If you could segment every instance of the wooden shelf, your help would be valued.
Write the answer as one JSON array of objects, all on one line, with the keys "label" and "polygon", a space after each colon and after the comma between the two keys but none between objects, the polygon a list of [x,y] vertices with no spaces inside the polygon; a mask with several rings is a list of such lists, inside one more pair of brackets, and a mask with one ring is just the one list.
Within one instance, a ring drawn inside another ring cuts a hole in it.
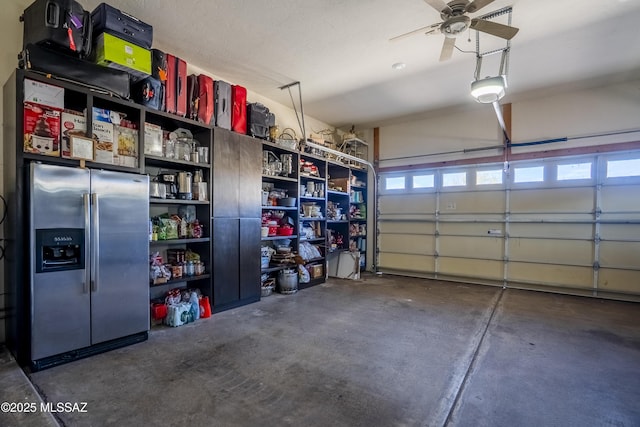
[{"label": "wooden shelf", "polygon": [[152,204],[159,204],[172,205],[176,204],[187,205],[209,205],[209,201],[192,200],[174,199],[168,199],[150,198],[149,202]]},{"label": "wooden shelf", "polygon": [[321,181],[325,181],[326,179],[323,177],[313,175],[309,175],[302,173],[300,173],[300,179],[309,179]]},{"label": "wooden shelf", "polygon": [[263,273],[270,273],[275,272],[286,269],[295,268],[296,268],[296,265],[294,264],[290,265],[274,267],[262,268],[261,271]]},{"label": "wooden shelf", "polygon": [[177,245],[193,243],[209,242],[211,238],[207,237],[202,238],[192,238],[180,239],[158,240],[149,242],[151,246],[170,245]]},{"label": "wooden shelf", "polygon": [[295,206],[291,207],[287,206],[262,205],[262,210],[276,210],[293,211],[297,211],[298,208]]},{"label": "wooden shelf", "polygon": [[316,238],[308,239],[302,238],[301,237],[300,242],[307,242],[311,243],[316,242],[325,242],[325,237],[320,237]]},{"label": "wooden shelf", "polygon": [[182,167],[187,166],[194,169],[201,168],[208,169],[212,166],[208,163],[198,163],[177,159],[173,159],[159,156],[145,155],[144,156],[145,163],[147,166],[166,167],[169,165],[177,167]]},{"label": "wooden shelf", "polygon": [[166,281],[168,282],[156,284],[150,283],[150,287],[157,287],[161,286],[174,285],[178,283],[190,282],[199,280],[208,279],[212,276],[208,273],[204,274],[195,276],[183,276],[182,278],[178,279],[173,279]]},{"label": "wooden shelf", "polygon": [[273,175],[264,175],[263,173],[262,178],[264,180],[284,181],[287,182],[293,182],[297,183],[298,179],[294,177],[277,176]]},{"label": "wooden shelf", "polygon": [[298,237],[298,235],[293,234],[295,235],[284,236],[278,235],[275,236],[261,237],[262,242],[263,241],[269,241],[285,239],[297,239]]}]

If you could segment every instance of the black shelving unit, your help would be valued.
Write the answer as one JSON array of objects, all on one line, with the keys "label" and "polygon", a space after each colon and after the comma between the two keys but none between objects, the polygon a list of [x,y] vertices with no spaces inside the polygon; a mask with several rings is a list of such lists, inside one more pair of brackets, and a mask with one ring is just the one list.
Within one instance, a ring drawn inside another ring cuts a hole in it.
[{"label": "black shelving unit", "polygon": [[300,284],[301,289],[307,288],[325,282],[327,269],[326,259],[327,247],[327,159],[310,153],[300,153],[300,214],[301,238],[298,245],[310,244],[316,248],[321,256],[306,260],[305,268],[311,273],[317,274],[307,283]]},{"label": "black shelving unit", "polygon": [[[275,252],[278,243],[284,239],[289,240],[291,249],[296,252],[298,246],[300,223],[298,212],[300,204],[299,195],[299,182],[298,173],[299,153],[287,147],[267,141],[262,141],[262,193],[262,204],[261,208],[263,221],[276,221],[279,227],[285,224],[290,225],[293,229],[293,235],[280,235],[261,237],[261,247],[271,247]],[[271,261],[268,265],[261,268],[261,274],[274,279],[280,270],[291,268],[296,268],[296,264],[276,265]],[[295,199],[295,206],[281,206],[273,204],[275,200],[271,195],[278,193]],[[283,217],[278,219],[278,212],[283,213]]]},{"label": "black shelving unit", "polygon": [[367,217],[370,213],[367,209],[368,194],[367,190],[368,178],[367,168],[350,167],[349,213],[349,249],[353,251],[360,251],[360,269],[366,268],[367,252]]}]

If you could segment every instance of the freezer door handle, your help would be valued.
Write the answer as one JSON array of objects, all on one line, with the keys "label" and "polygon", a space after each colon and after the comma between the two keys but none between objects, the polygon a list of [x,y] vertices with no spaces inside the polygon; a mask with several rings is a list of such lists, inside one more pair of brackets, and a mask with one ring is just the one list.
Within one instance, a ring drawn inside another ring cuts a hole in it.
[{"label": "freezer door handle", "polygon": [[88,293],[89,291],[88,286],[91,281],[90,268],[87,267],[87,263],[89,263],[90,257],[90,248],[89,244],[90,240],[90,193],[84,193],[83,196],[84,221],[85,237],[85,242],[84,246],[85,254],[85,279],[83,283],[83,293]]},{"label": "freezer door handle", "polygon": [[98,292],[99,264],[99,228],[99,201],[97,193],[91,193],[91,205],[92,203],[91,212],[91,244],[92,248],[91,255],[91,292]]}]

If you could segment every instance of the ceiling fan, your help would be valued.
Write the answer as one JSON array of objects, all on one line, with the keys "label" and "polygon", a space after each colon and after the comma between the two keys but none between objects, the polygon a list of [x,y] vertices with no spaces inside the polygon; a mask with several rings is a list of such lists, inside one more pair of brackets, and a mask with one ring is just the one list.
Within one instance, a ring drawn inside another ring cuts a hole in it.
[{"label": "ceiling fan", "polygon": [[452,55],[457,35],[462,33],[469,28],[508,40],[514,37],[519,29],[508,25],[501,24],[483,19],[471,18],[467,14],[476,12],[495,1],[493,0],[476,0],[472,1],[464,0],[453,0],[447,3],[442,0],[423,0],[428,4],[439,12],[443,21],[420,28],[391,38],[390,41],[395,41],[415,34],[422,33],[426,35],[438,33],[442,33],[445,37],[443,46],[440,57],[440,61],[444,61],[450,59]]}]

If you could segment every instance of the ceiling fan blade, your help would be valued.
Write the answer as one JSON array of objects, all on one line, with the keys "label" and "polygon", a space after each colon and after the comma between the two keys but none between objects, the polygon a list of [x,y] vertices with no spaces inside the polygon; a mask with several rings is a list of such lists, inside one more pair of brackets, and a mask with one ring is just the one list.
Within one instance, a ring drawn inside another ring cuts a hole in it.
[{"label": "ceiling fan blade", "polygon": [[481,19],[472,19],[471,21],[470,28],[479,31],[483,32],[508,40],[512,38],[517,34],[519,30],[518,28],[489,21]]},{"label": "ceiling fan blade", "polygon": [[455,46],[455,38],[445,37],[440,57],[440,62],[445,61],[451,58],[453,53],[453,50]]},{"label": "ceiling fan blade", "polygon": [[448,16],[452,13],[452,9],[442,0],[424,0],[425,2],[435,9],[440,13]]},{"label": "ceiling fan blade", "polygon": [[417,29],[397,36],[391,38],[388,40],[394,42],[419,33],[424,33],[425,35],[433,33],[442,25],[442,22],[423,27]]},{"label": "ceiling fan blade", "polygon": [[475,0],[470,3],[466,6],[465,11],[469,13],[473,13],[483,8],[493,2],[495,0]]}]

